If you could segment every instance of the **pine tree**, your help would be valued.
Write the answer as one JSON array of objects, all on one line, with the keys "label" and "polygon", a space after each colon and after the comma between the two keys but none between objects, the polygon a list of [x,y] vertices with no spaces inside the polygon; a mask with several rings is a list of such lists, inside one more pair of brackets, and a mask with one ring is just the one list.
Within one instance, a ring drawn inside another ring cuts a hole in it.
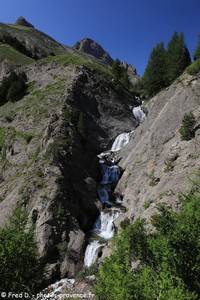
[{"label": "pine tree", "polygon": [[184,39],[184,34],[175,32],[172,37],[168,44],[167,51],[167,60],[168,78],[169,84],[173,82],[175,79],[181,75],[187,66],[191,64],[191,60],[189,51],[187,47],[186,46]]},{"label": "pine tree", "polygon": [[199,33],[198,40],[198,41],[196,49],[194,55],[194,60],[200,59],[200,35]]},{"label": "pine tree", "polygon": [[144,88],[146,95],[151,97],[161,90],[163,88],[167,86],[167,81],[166,74],[167,76],[166,67],[166,52],[164,46],[165,45],[161,42],[161,43],[157,44],[155,48],[154,47],[152,51],[143,77],[143,82]]},{"label": "pine tree", "polygon": [[129,77],[126,70],[122,65],[119,59],[117,59],[113,62],[112,67],[112,72],[115,80],[119,82],[125,87],[128,89],[130,88],[130,82]]}]

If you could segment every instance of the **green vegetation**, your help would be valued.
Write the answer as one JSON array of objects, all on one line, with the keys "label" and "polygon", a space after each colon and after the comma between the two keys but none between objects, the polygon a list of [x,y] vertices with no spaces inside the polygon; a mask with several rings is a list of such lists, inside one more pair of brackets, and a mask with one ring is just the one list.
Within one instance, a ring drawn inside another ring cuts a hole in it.
[{"label": "green vegetation", "polygon": [[194,55],[194,60],[200,59],[200,34],[198,37],[198,41],[196,49]]},{"label": "green vegetation", "polygon": [[187,141],[191,139],[195,136],[195,130],[194,130],[196,122],[194,115],[192,112],[185,114],[182,121],[182,125],[179,131],[181,135],[181,139]]},{"label": "green vegetation", "polygon": [[111,71],[109,67],[103,64],[99,63],[94,59],[88,57],[79,53],[67,53],[63,55],[51,56],[50,56],[40,60],[38,63],[41,64],[47,64],[51,62],[55,62],[60,64],[64,66],[72,65],[76,65],[80,66],[82,65],[87,67],[100,73],[102,73],[107,76],[111,76]]},{"label": "green vegetation", "polygon": [[88,267],[84,267],[83,270],[78,273],[77,278],[78,280],[82,280],[83,279],[87,276],[96,275],[98,271],[98,265],[96,264],[91,265],[93,266]]},{"label": "green vegetation", "polygon": [[151,200],[146,200],[143,206],[145,210],[149,208],[152,202]]},{"label": "green vegetation", "polygon": [[200,72],[200,59],[196,59],[198,60],[194,61],[191,65],[187,67],[187,72],[191,75],[195,75]]},{"label": "green vegetation", "polygon": [[6,227],[0,230],[0,276],[3,280],[0,281],[0,290],[6,292],[16,292],[14,293],[24,292],[35,293],[41,287],[41,283],[44,278],[43,268],[37,257],[37,248],[34,239],[33,229],[25,229],[27,221],[27,216],[25,212],[21,209],[16,209],[13,215],[10,219]]},{"label": "green vegetation", "polygon": [[23,42],[18,40],[16,37],[8,33],[4,33],[3,35],[0,35],[0,42],[6,44],[10,45],[12,47],[19,52],[28,57],[31,58],[38,58],[34,56],[31,51],[27,49]]},{"label": "green vegetation", "polygon": [[183,34],[175,32],[172,37],[168,44],[167,49],[164,48],[164,44],[160,43],[153,49],[148,62],[144,75],[140,84],[140,89],[146,97],[152,97],[161,90],[171,84],[176,78],[180,76],[183,72],[190,64],[191,60],[188,48],[186,47]]},{"label": "green vegetation", "polygon": [[4,78],[2,81],[0,88],[0,105],[2,105],[8,101],[14,102],[19,100],[25,95],[27,88],[26,82],[27,80],[25,73],[21,73],[17,74],[15,72],[11,72],[9,76]]},{"label": "green vegetation", "polygon": [[200,186],[198,181],[187,195],[182,196],[182,208],[180,212],[173,212],[171,208],[161,205],[158,208],[158,213],[152,219],[152,223],[156,230],[148,234],[144,220],[137,219],[134,224],[127,225],[115,239],[113,253],[110,257],[106,258],[99,270],[95,287],[95,292],[98,300],[158,300],[197,300],[200,296],[200,241],[199,237],[200,215]]},{"label": "green vegetation", "polygon": [[6,59],[12,63],[15,64],[20,65],[24,65],[32,63],[34,61],[29,57],[28,57],[23,54],[19,52],[9,45],[0,43],[0,62],[1,62]]},{"label": "green vegetation", "polygon": [[169,42],[167,49],[167,75],[169,84],[171,84],[175,79],[181,75],[186,68],[187,66],[191,64],[191,60],[190,56],[189,51],[185,44],[184,37],[183,33],[179,33],[175,32]]},{"label": "green vegetation", "polygon": [[15,131],[16,136],[19,137],[23,138],[26,142],[28,145],[34,136],[33,134],[29,132]]},{"label": "green vegetation", "polygon": [[5,141],[5,129],[4,128],[0,128],[0,151],[1,151],[4,145]]},{"label": "green vegetation", "polygon": [[130,83],[129,77],[126,70],[118,59],[117,59],[113,62],[112,67],[112,73],[116,82],[120,82],[125,88],[129,89],[131,84]]},{"label": "green vegetation", "polygon": [[145,89],[146,94],[150,96],[153,96],[163,88],[167,86],[168,82],[167,81],[167,76],[166,71],[167,67],[166,62],[166,52],[163,43],[159,43],[152,51],[143,78],[143,82]]},{"label": "green vegetation", "polygon": [[38,59],[40,55],[47,56],[53,54],[60,54],[65,52],[65,48],[60,44],[53,39],[54,38],[49,37],[45,34],[35,29],[26,26],[14,25],[9,25],[0,23],[0,41],[8,44],[19,51],[27,56]]}]

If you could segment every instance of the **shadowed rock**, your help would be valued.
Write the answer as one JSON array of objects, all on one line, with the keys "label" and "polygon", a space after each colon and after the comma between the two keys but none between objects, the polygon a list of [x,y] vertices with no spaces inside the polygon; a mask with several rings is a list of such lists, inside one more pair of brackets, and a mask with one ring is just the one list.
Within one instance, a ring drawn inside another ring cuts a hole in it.
[{"label": "shadowed rock", "polygon": [[21,16],[16,20],[15,25],[17,25],[24,26],[34,28],[34,26],[25,19],[25,18]]}]

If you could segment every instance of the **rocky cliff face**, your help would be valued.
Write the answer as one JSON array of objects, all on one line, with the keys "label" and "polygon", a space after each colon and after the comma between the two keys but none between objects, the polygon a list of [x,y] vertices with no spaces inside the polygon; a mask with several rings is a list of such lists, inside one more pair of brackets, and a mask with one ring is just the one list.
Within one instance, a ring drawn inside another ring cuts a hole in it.
[{"label": "rocky cliff face", "polygon": [[81,51],[88,54],[93,56],[103,62],[103,63],[111,65],[113,61],[113,60],[109,54],[96,42],[91,39],[87,38],[85,38],[75,44],[73,48],[79,51]]},{"label": "rocky cliff face", "polygon": [[127,91],[123,91],[123,97],[117,94],[111,78],[105,78],[106,75],[83,66],[66,65],[55,61],[51,60],[39,62],[21,69],[26,72],[29,84],[28,94],[18,102],[12,103],[8,102],[0,108],[1,155],[0,166],[1,170],[0,185],[0,226],[4,225],[8,217],[16,206],[25,207],[29,214],[29,222],[35,225],[35,234],[41,259],[46,263],[49,279],[54,280],[59,277],[74,276],[81,268],[83,261],[86,239],[85,233],[91,228],[99,213],[99,205],[96,194],[96,183],[99,172],[98,167],[97,154],[106,149],[118,134],[122,131],[129,131],[135,126],[129,107],[133,100],[131,95]]},{"label": "rocky cliff face", "polygon": [[137,83],[140,77],[139,76],[137,73],[137,71],[135,67],[130,64],[126,63],[127,62],[122,62],[122,65],[125,69],[126,70],[129,77],[130,81],[133,85]]},{"label": "rocky cliff face", "polygon": [[139,216],[143,218],[149,219],[151,215],[155,213],[157,203],[164,202],[176,209],[179,207],[179,202],[178,193],[189,190],[191,183],[189,178],[193,178],[195,172],[199,169],[200,165],[199,155],[200,157],[199,147],[200,139],[199,130],[196,131],[195,138],[189,141],[182,141],[179,131],[184,114],[193,111],[197,121],[197,127],[200,123],[200,97],[200,76],[191,76],[185,73],[171,86],[154,97],[147,105],[148,114],[146,120],[136,130],[132,141],[123,149],[119,155],[122,159],[120,162],[121,166],[125,171],[117,187],[118,191],[124,194],[124,203],[128,210],[126,217],[132,219]]}]

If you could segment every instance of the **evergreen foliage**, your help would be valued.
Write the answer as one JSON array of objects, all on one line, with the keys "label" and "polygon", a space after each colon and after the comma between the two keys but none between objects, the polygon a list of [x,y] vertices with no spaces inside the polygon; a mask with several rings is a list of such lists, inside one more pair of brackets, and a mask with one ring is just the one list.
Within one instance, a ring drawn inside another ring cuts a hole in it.
[{"label": "evergreen foliage", "polygon": [[15,72],[11,72],[9,76],[4,78],[1,84],[0,89],[0,105],[2,105],[8,101],[14,102],[20,100],[25,94],[27,89],[27,85],[26,83],[27,79],[26,74],[22,72],[23,73],[16,74]]},{"label": "evergreen foliage", "polygon": [[200,71],[200,58],[196,60],[191,64],[191,65],[187,67],[187,72],[191,75],[195,75],[199,73]]},{"label": "evergreen foliage", "polygon": [[143,77],[143,83],[146,95],[151,97],[161,90],[163,88],[167,86],[166,69],[167,68],[166,63],[166,52],[163,43],[159,43],[152,51]]},{"label": "evergreen foliage", "polygon": [[41,264],[37,258],[37,249],[35,241],[34,243],[34,238],[33,229],[25,231],[25,227],[27,222],[27,216],[25,212],[20,209],[16,209],[13,215],[10,219],[8,225],[4,228],[0,230],[0,290],[4,292],[11,292],[18,293],[22,292],[35,293],[41,287],[41,283],[43,279],[43,268]]},{"label": "evergreen foliage", "polygon": [[197,46],[194,54],[194,60],[200,59],[200,36],[199,34]]},{"label": "evergreen foliage", "polygon": [[[114,250],[112,255],[106,259],[100,268],[97,277],[97,282],[95,288],[97,299],[102,300],[158,300],[197,300],[200,296],[200,240],[199,236],[200,216],[200,186],[198,182],[189,194],[182,197],[183,204],[180,212],[174,212],[166,206],[162,205],[159,208],[159,213],[152,218],[152,222],[156,229],[154,233],[148,234],[147,233],[144,221],[138,219],[134,224],[125,226],[120,235],[116,237],[114,244]],[[133,264],[136,260],[139,264],[134,270]]]},{"label": "evergreen foliage", "polygon": [[185,114],[182,121],[182,125],[179,131],[181,135],[181,139],[184,140],[189,140],[193,138],[195,134],[195,130],[194,130],[196,122],[194,115],[192,112]]},{"label": "evergreen foliage", "polygon": [[188,66],[191,64],[191,60],[188,48],[186,47],[183,33],[179,33],[175,32],[172,37],[168,44],[167,51],[167,75],[169,84],[171,84],[175,79],[181,75],[186,68]]},{"label": "evergreen foliage", "polygon": [[186,68],[190,65],[191,61],[190,54],[188,48],[186,47],[183,34],[175,32],[172,37],[168,44],[167,50],[165,50],[164,44],[160,43],[152,50],[144,75],[142,79],[144,93],[146,97],[151,97],[157,93],[164,88],[171,84],[175,79],[181,75]]},{"label": "evergreen foliage", "polygon": [[113,62],[112,67],[112,73],[116,82],[120,82],[122,85],[128,89],[130,88],[130,82],[126,69],[122,66],[121,62],[117,59]]}]

